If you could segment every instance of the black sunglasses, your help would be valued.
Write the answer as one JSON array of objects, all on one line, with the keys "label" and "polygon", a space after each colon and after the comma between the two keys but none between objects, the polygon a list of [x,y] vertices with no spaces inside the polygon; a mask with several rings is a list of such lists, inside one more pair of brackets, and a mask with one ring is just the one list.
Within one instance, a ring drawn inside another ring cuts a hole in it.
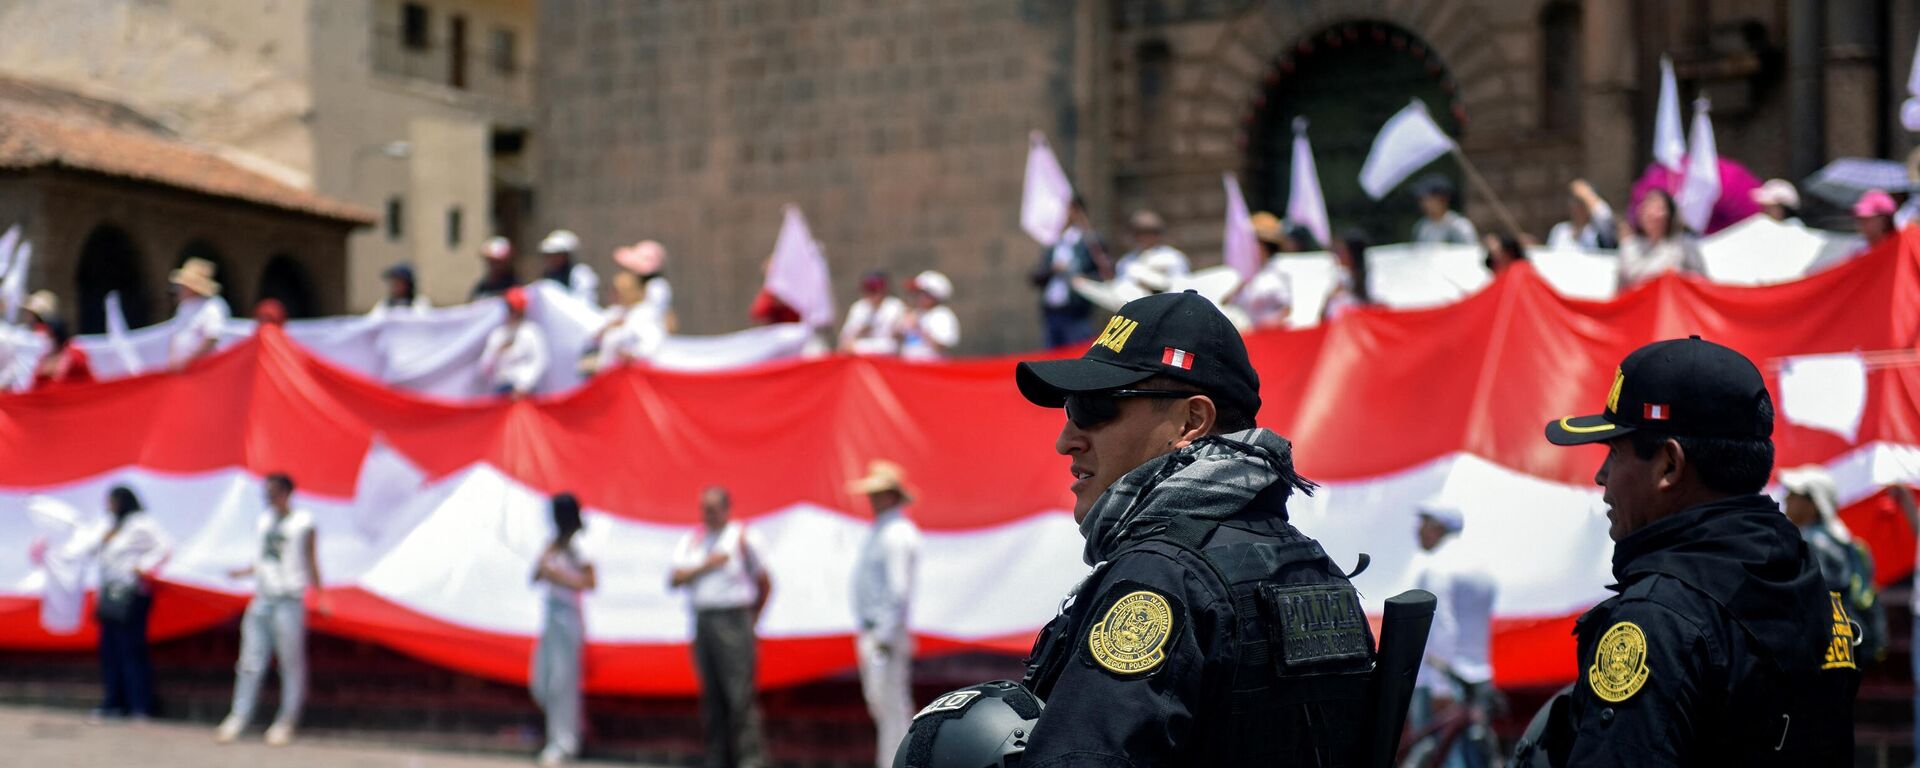
[{"label": "black sunglasses", "polygon": [[1092,429],[1113,420],[1119,415],[1120,400],[1127,398],[1159,398],[1164,399],[1193,397],[1199,393],[1163,390],[1116,389],[1067,394],[1064,399],[1064,406],[1068,420],[1081,429]]}]

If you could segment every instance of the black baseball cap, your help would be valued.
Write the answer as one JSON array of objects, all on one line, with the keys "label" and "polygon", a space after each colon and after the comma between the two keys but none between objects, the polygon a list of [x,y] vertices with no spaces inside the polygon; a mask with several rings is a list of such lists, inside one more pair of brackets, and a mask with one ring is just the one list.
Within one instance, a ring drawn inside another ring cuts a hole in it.
[{"label": "black baseball cap", "polygon": [[1613,439],[1643,429],[1679,436],[1769,440],[1772,432],[1771,399],[1759,370],[1749,359],[1733,349],[1694,337],[1651,343],[1631,353],[1618,367],[1603,414],[1562,418],[1545,426],[1546,439],[1557,445],[1571,446]]},{"label": "black baseball cap", "polygon": [[1124,388],[1158,374],[1194,385],[1223,405],[1236,406],[1252,417],[1260,408],[1259,381],[1239,332],[1213,302],[1191,291],[1151,295],[1127,303],[1112,318],[1080,359],[1020,362],[1016,368],[1016,380],[1022,394],[1033,404],[1060,409],[1067,394]]}]

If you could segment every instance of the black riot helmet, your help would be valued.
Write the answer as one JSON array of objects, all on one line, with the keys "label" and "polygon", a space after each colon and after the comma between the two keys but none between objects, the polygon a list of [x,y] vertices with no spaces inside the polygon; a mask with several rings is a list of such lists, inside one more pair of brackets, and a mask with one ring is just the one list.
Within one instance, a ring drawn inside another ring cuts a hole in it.
[{"label": "black riot helmet", "polygon": [[1021,684],[1004,679],[963,688],[940,696],[915,715],[906,739],[896,752],[893,768],[1011,768],[1024,751],[1043,707],[1042,702]]}]

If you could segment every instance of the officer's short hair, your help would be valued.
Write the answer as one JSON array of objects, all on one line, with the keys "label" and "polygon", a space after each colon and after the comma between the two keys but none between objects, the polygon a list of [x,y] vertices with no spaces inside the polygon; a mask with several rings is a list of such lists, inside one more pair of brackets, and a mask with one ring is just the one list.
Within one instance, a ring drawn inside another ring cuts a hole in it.
[{"label": "officer's short hair", "polygon": [[[1628,436],[1636,454],[1643,459],[1651,458],[1669,438],[1678,442],[1689,465],[1693,466],[1705,485],[1713,491],[1728,494],[1748,494],[1761,492],[1771,476],[1775,457],[1775,447],[1771,439],[1737,439],[1675,435],[1640,428]],[[1755,416],[1770,426],[1775,416],[1770,397],[1762,396]]]},{"label": "officer's short hair", "polygon": [[[1254,415],[1220,397],[1216,397],[1195,385],[1165,376],[1155,375],[1131,387],[1137,389],[1158,389],[1193,393],[1197,395],[1208,395],[1215,405],[1216,411],[1216,421],[1213,431],[1217,434],[1226,434],[1254,428],[1256,424]],[[1155,401],[1165,404],[1168,408],[1173,401],[1169,400]]]}]

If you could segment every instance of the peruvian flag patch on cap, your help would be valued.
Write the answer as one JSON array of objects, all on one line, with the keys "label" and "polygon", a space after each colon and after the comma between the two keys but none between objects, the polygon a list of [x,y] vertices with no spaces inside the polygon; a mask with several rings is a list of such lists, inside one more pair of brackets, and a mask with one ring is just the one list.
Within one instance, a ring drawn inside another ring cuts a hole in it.
[{"label": "peruvian flag patch on cap", "polygon": [[1668,405],[1662,404],[1643,404],[1643,419],[1651,421],[1662,421],[1670,419],[1670,409]]},{"label": "peruvian flag patch on cap", "polygon": [[1171,347],[1165,347],[1163,354],[1163,364],[1191,371],[1194,361],[1193,353]]}]

